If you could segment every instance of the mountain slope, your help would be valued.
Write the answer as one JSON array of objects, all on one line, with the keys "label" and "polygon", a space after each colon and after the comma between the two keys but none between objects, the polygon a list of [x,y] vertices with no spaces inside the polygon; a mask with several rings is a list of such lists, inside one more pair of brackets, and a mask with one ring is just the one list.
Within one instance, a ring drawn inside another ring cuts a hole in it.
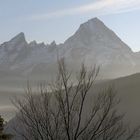
[{"label": "mountain slope", "polygon": [[[93,94],[97,94],[102,91],[109,86],[113,84],[114,86],[114,90],[118,91],[117,92],[117,98],[118,96],[121,100],[121,101],[117,109],[119,113],[120,112],[126,113],[125,114],[125,121],[131,122],[129,123],[132,124],[128,127],[138,126],[136,125],[140,124],[140,113],[138,110],[138,109],[140,105],[140,101],[139,103],[140,97],[140,93],[139,95],[140,87],[139,85],[140,81],[140,73],[129,76],[120,78],[112,80],[110,80],[98,83],[93,86],[90,91],[89,95],[86,99],[86,104],[84,105],[88,105],[92,103],[93,101]],[[8,126],[8,132],[15,134],[15,136],[16,136],[15,131],[14,131],[10,129],[14,126],[21,128],[22,129],[18,129],[22,131],[23,128],[20,126],[20,122],[19,124],[18,121],[16,117],[15,117],[9,121]],[[22,138],[17,138],[19,139],[21,139]],[[16,140],[17,137],[15,137]]]}]

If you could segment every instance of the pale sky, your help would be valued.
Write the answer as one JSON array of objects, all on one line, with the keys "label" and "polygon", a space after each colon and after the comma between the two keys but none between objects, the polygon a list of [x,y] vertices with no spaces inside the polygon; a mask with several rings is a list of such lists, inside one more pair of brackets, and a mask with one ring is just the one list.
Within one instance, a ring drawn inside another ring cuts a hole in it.
[{"label": "pale sky", "polygon": [[140,38],[139,40],[140,34],[140,0],[68,0],[11,0],[0,0],[0,43],[7,41],[13,37],[20,32],[24,32],[26,37],[27,41],[36,40],[39,42],[51,43],[54,39],[58,43],[62,43],[76,31],[81,23],[83,23],[92,18],[97,17],[100,19],[111,29],[127,44],[131,47],[133,51],[140,51]]}]

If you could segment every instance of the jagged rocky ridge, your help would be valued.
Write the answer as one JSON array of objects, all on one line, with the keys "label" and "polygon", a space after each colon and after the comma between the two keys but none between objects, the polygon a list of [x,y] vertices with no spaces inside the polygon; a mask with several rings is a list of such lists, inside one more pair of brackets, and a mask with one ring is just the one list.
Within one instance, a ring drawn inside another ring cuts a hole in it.
[{"label": "jagged rocky ridge", "polygon": [[89,67],[95,64],[101,66],[101,71],[100,76],[103,78],[111,78],[123,76],[138,72],[140,72],[139,66],[140,62],[139,60],[140,56],[138,53],[134,53],[114,32],[104,25],[104,23],[97,18],[93,18],[85,23],[80,25],[79,29],[76,31],[74,35],[69,38],[62,44],[57,45],[54,40],[51,44],[47,44],[41,43],[39,44],[35,41],[28,43],[25,38],[24,33],[19,34],[11,40],[0,45],[0,76],[10,76],[8,75],[17,76],[30,76],[34,77],[36,76],[41,77],[41,75],[49,75],[54,72],[54,68],[58,58],[65,57],[68,64],[69,68],[76,70],[80,65],[82,61]]}]

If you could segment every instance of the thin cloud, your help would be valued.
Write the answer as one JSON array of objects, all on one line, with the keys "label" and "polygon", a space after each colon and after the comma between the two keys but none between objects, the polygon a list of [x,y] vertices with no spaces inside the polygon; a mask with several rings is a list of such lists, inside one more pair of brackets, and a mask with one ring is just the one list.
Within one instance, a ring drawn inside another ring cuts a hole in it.
[{"label": "thin cloud", "polygon": [[26,19],[35,21],[38,20],[46,20],[51,19],[58,18],[66,16],[76,15],[83,14],[92,13],[96,16],[97,15],[103,15],[119,13],[125,12],[132,11],[140,9],[140,0],[98,0],[98,1],[85,5],[80,6],[78,7],[66,9],[61,10],[49,13],[38,14],[30,16]]}]

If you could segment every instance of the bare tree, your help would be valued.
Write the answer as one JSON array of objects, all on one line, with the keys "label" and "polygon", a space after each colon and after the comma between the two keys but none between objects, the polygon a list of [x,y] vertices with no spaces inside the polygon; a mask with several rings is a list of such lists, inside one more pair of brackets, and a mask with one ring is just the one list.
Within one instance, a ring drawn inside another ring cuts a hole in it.
[{"label": "bare tree", "polygon": [[[22,139],[29,140],[33,139],[34,140],[117,140],[121,139],[125,140],[129,140],[139,136],[140,127],[138,127],[131,131],[128,128],[123,119],[124,118],[124,114],[119,113],[117,107],[120,101],[116,95],[116,92],[112,86],[108,87],[97,94],[94,93],[94,88],[92,88],[95,82],[97,76],[99,72],[99,68],[95,67],[89,71],[86,68],[83,63],[77,77],[77,82],[73,81],[71,73],[68,72],[65,65],[64,60],[58,61],[59,69],[58,76],[56,81],[48,86],[41,84],[37,95],[33,90],[28,86],[26,95],[23,101],[18,99],[14,102],[19,111],[16,117],[18,123],[15,130],[17,134],[21,136]],[[91,96],[93,100],[91,103],[88,103]]]}]

